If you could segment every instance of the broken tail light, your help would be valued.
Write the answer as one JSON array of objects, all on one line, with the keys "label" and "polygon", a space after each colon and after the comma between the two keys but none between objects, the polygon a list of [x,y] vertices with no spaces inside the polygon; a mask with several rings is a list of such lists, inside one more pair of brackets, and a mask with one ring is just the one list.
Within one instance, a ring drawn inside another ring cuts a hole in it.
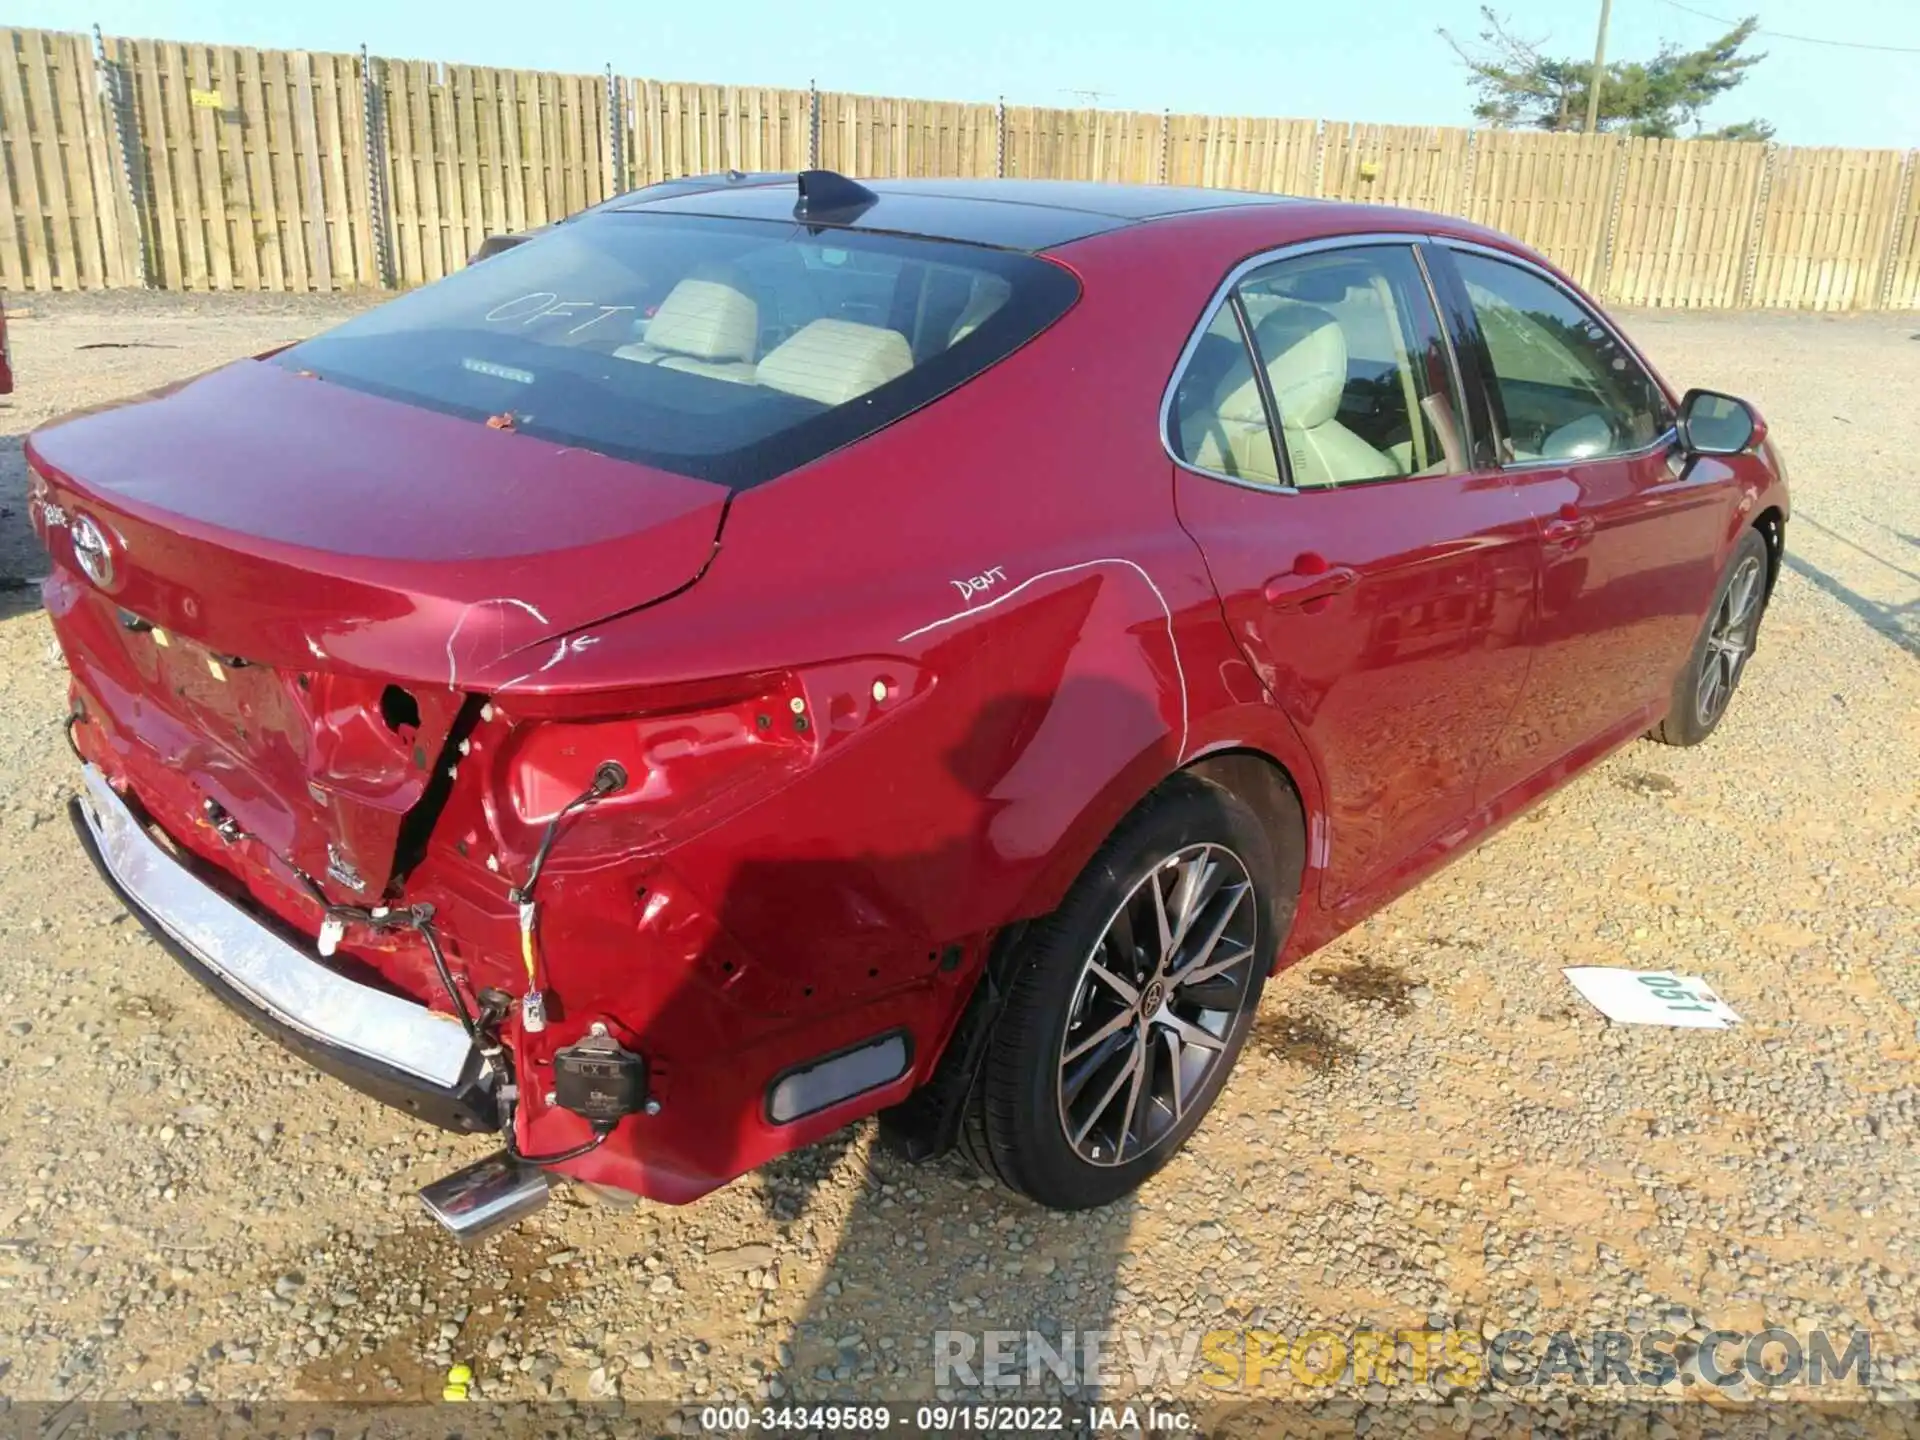
[{"label": "broken tail light", "polygon": [[602,814],[654,819],[690,814],[745,786],[766,789],[903,705],[927,687],[929,676],[904,662],[883,658],[840,662],[796,672],[775,672],[680,684],[558,696],[496,697],[497,718],[510,728],[497,749],[494,774],[497,821],[505,829],[542,826],[589,785],[599,764],[616,760],[630,775],[629,784],[601,807]]}]

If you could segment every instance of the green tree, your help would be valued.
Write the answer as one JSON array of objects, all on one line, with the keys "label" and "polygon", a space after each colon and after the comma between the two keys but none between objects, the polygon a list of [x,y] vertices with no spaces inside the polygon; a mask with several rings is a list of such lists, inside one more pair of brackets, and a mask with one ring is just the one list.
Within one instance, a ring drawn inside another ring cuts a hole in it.
[{"label": "green tree", "polygon": [[[1772,137],[1774,127],[1759,118],[1705,131],[1698,116],[1714,100],[1738,86],[1765,54],[1741,52],[1757,28],[1757,17],[1749,17],[1720,38],[1696,50],[1684,50],[1667,43],[1649,60],[1615,61],[1604,67],[1598,128],[1649,137],[1672,138],[1686,133],[1694,137],[1762,141]],[[1591,74],[1590,62],[1547,55],[1540,42],[1521,38],[1492,7],[1482,7],[1482,28],[1474,44],[1464,44],[1443,28],[1440,33],[1469,71],[1477,99],[1473,112],[1477,120],[1501,127],[1570,131],[1584,128]]]}]

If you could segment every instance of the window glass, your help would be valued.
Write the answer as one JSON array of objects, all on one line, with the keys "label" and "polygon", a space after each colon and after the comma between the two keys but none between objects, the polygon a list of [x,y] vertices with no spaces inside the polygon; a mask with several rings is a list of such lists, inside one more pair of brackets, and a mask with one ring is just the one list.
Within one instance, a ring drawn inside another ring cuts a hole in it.
[{"label": "window glass", "polygon": [[1002,358],[1064,312],[1079,293],[1069,272],[1042,259],[958,243],[755,221],[603,213],[575,219],[282,352],[270,362],[430,409],[483,420],[506,416],[514,430],[732,485],[757,483],[854,441],[952,389]]},{"label": "window glass", "polygon": [[1266,411],[1233,303],[1221,305],[1195,348],[1176,386],[1171,416],[1172,439],[1177,455],[1191,465],[1258,485],[1278,486],[1281,482]]},{"label": "window glass", "polygon": [[1506,458],[1515,461],[1583,459],[1635,451],[1652,444],[1672,423],[1667,405],[1657,385],[1605,326],[1558,285],[1517,266],[1464,251],[1452,255],[1483,334],[1491,387],[1504,434]]},{"label": "window glass", "polygon": [[1465,469],[1457,400],[1438,325],[1423,276],[1409,248],[1384,244],[1283,259],[1250,274],[1239,291],[1278,414],[1293,485],[1302,489]]}]

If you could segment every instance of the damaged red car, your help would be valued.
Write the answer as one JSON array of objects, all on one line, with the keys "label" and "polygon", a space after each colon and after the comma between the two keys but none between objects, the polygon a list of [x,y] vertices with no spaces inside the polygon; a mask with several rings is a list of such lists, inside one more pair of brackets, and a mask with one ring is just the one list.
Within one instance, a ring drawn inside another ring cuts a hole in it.
[{"label": "damaged red car", "polygon": [[304,342],[36,432],[29,445],[32,517],[54,560],[44,598],[71,670],[76,830],[109,884],[180,962],[250,1021],[347,1083],[445,1127],[501,1134],[505,1150],[424,1192],[452,1229],[477,1234],[538,1204],[555,1173],[678,1203],[869,1114],[914,1157],[964,1143],[988,1171],[1048,1206],[1090,1207],[1134,1188],[1180,1147],[1222,1090],[1270,972],[1323,944],[1612,749],[1642,734],[1690,745],[1721,723],[1779,569],[1788,508],[1782,464],[1748,405],[1704,390],[1678,396],[1564,274],[1499,234],[1434,215],[1227,192],[1033,182],[871,181],[816,172],[682,180],[622,197]]}]

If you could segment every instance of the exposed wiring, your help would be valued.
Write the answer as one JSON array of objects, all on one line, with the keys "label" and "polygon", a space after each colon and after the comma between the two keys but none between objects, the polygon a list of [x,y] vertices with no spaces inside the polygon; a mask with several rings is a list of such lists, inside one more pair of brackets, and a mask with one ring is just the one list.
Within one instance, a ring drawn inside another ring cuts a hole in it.
[{"label": "exposed wiring", "polygon": [[627,771],[616,761],[604,761],[597,768],[588,788],[553,815],[546,826],[525,880],[510,892],[509,898],[519,905],[530,901],[561,825],[573,813],[624,787],[627,781]]},{"label": "exposed wiring", "polygon": [[[507,1153],[522,1163],[540,1166],[561,1164],[593,1152],[613,1133],[614,1125],[595,1123],[590,1139],[566,1150],[529,1155],[520,1150],[516,1138],[517,1094],[497,1029],[500,1013],[494,1002],[509,1003],[497,992],[482,992],[479,1015],[470,1007],[450,967],[433,924],[433,906],[423,903],[401,907],[347,905],[331,900],[318,883],[291,860],[268,848],[267,852],[294,877],[322,909],[323,923],[356,924],[376,930],[412,930],[421,936],[437,976],[465,1032],[482,1053],[505,1067],[506,1084],[502,1088],[502,1132]],[[549,819],[523,882],[509,890],[509,899],[519,907],[521,945],[530,990],[523,998],[523,1027],[532,1030],[545,1028],[536,939],[537,909],[534,893],[563,822],[570,816],[627,785],[627,771],[617,762],[608,760],[599,765],[588,788]],[[259,838],[243,830],[225,810],[209,797],[205,805],[207,820],[227,844],[250,839],[266,848]]]},{"label": "exposed wiring", "polygon": [[428,950],[437,974],[464,1028],[475,1044],[485,1050],[498,1045],[485,1032],[474,1015],[469,1011],[465,998],[458,988],[441,948],[431,921],[430,907],[421,906],[412,911],[412,926],[421,936]]},{"label": "exposed wiring", "polygon": [[545,1028],[544,986],[541,980],[537,937],[538,906],[534,894],[562,824],[573,814],[627,785],[627,771],[617,761],[601,761],[587,789],[555,813],[547,822],[525,879],[509,891],[508,899],[517,906],[521,952],[528,988],[522,999],[522,1022],[525,1029],[536,1032]]},{"label": "exposed wiring", "polygon": [[613,1132],[613,1126],[596,1124],[589,1140],[567,1150],[542,1154],[524,1154],[518,1147],[515,1135],[514,1117],[510,1114],[503,1129],[506,1150],[512,1158],[523,1163],[538,1166],[550,1166],[576,1159],[597,1149]]},{"label": "exposed wiring", "polygon": [[257,836],[240,828],[224,808],[210,798],[205,803],[208,822],[228,845],[252,839],[296,878],[322,910],[323,921],[358,925],[377,930],[411,929],[422,937],[438,978],[466,1034],[485,1054],[498,1054],[499,1042],[482,1027],[456,982],[432,924],[433,906],[424,903],[401,908],[356,906],[332,901],[312,878],[288,858],[267,847]]}]

